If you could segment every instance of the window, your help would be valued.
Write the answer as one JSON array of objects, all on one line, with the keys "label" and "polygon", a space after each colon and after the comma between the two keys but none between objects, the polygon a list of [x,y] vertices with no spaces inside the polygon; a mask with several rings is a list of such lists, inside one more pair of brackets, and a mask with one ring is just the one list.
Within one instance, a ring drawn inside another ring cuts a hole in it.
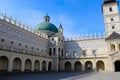
[{"label": "window", "polygon": [[66,58],[68,55],[67,51],[65,54]]},{"label": "window", "polygon": [[41,51],[43,52],[43,48]]},{"label": "window", "polygon": [[75,52],[73,52],[73,56],[75,57],[79,57],[79,54]]},{"label": "window", "polygon": [[21,43],[19,43],[18,46],[21,46]]},{"label": "window", "polygon": [[63,40],[60,41],[63,43]]},{"label": "window", "polygon": [[32,51],[34,48],[35,47],[31,47]]},{"label": "window", "polygon": [[64,55],[63,52],[63,48],[61,51],[61,55],[63,56]]},{"label": "window", "polygon": [[111,21],[114,21],[113,17],[112,19],[111,17]]},{"label": "window", "polygon": [[52,41],[54,41],[54,38],[52,38]]},{"label": "window", "polygon": [[51,55],[52,51],[50,47],[49,51],[49,55]]},{"label": "window", "polygon": [[92,53],[94,55],[96,55],[96,50],[93,50]]},{"label": "window", "polygon": [[39,48],[37,48],[37,51],[39,51]]},{"label": "window", "polygon": [[53,55],[57,54],[56,53],[56,48],[54,48],[53,51]]},{"label": "window", "polygon": [[25,47],[28,48],[27,44]]},{"label": "window", "polygon": [[83,56],[86,56],[86,50],[83,50],[82,52]]},{"label": "window", "polygon": [[110,13],[111,12],[113,11],[111,6],[109,9]]},{"label": "window", "polygon": [[4,39],[1,39],[1,42],[4,42]]},{"label": "window", "polygon": [[116,49],[115,50],[115,45],[113,44],[111,44],[111,51],[115,51]]},{"label": "window", "polygon": [[60,43],[60,39],[59,37],[59,41]]},{"label": "window", "polygon": [[10,44],[13,44],[13,41],[11,41]]},{"label": "window", "polygon": [[112,26],[112,29],[115,29],[115,26]]}]

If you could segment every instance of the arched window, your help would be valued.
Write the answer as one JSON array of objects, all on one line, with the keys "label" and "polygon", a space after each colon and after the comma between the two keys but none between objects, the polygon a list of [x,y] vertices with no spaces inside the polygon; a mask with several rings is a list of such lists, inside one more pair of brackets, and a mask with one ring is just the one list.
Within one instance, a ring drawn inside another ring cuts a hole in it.
[{"label": "arched window", "polygon": [[113,11],[111,6],[109,9],[110,13],[111,12]]},{"label": "arched window", "polygon": [[53,55],[57,54],[56,53],[56,49],[54,47],[53,51]]},{"label": "arched window", "polygon": [[50,47],[49,51],[49,55],[51,55],[51,51],[52,52]]},{"label": "arched window", "polygon": [[113,44],[111,44],[111,51],[115,51],[115,45]]}]

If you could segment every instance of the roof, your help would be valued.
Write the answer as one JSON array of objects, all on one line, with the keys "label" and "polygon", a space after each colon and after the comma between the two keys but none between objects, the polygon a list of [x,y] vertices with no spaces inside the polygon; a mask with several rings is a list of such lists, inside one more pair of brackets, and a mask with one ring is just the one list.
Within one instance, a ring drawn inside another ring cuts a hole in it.
[{"label": "roof", "polygon": [[49,22],[41,22],[43,23],[39,23],[36,27],[35,29],[39,31],[44,30],[45,31],[46,30],[51,31],[57,33],[58,31],[57,27],[53,24]]},{"label": "roof", "polygon": [[106,40],[111,40],[116,39],[120,39],[120,34],[115,32],[114,31],[111,35],[106,38]]}]

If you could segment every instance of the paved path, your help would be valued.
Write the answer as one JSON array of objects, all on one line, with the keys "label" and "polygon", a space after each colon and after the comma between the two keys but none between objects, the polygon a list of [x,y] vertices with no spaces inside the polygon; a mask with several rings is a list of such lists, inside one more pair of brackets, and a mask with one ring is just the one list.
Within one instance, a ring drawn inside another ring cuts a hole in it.
[{"label": "paved path", "polygon": [[39,73],[15,73],[17,74],[13,73],[5,74],[0,74],[0,80],[120,80],[120,73],[108,72],[97,73],[93,72],[89,73],[81,72],[43,72]]}]

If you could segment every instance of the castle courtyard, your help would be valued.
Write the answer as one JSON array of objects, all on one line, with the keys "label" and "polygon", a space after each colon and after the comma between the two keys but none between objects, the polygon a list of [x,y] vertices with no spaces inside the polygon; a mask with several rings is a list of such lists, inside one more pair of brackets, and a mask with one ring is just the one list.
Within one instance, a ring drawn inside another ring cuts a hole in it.
[{"label": "castle courtyard", "polygon": [[102,72],[98,73],[94,72],[86,72],[88,73],[84,72],[42,72],[38,73],[7,73],[5,76],[5,73],[0,74],[0,80],[119,80],[120,78],[120,73],[118,72]]}]

